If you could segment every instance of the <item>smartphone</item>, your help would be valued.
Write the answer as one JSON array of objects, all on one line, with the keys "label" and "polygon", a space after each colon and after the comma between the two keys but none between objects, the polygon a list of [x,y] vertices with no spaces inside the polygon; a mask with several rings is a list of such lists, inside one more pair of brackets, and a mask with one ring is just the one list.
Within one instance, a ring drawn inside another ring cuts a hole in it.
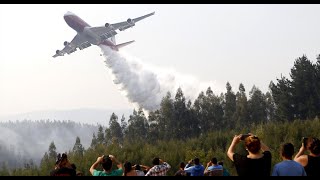
[{"label": "smartphone", "polygon": [[306,147],[308,142],[308,138],[307,137],[303,137],[302,140],[304,147]]}]

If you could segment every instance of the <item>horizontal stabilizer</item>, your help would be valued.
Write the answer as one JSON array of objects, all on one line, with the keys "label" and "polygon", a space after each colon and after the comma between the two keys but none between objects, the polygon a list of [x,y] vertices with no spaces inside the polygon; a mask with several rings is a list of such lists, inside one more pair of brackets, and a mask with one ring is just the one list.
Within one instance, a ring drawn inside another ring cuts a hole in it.
[{"label": "horizontal stabilizer", "polygon": [[126,43],[117,44],[116,46],[118,49],[128,45],[136,41],[133,40],[132,41],[124,42]]}]

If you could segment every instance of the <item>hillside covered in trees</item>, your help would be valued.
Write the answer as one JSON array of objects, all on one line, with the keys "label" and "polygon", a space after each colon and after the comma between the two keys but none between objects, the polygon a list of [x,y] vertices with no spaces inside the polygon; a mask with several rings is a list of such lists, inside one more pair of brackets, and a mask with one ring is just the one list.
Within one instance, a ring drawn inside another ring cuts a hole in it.
[{"label": "hillside covered in trees", "polygon": [[93,133],[97,132],[97,126],[90,125],[77,123],[70,121],[57,121],[41,120],[37,121],[25,120],[24,121],[8,122],[4,122],[0,123],[0,130],[1,134],[0,139],[0,165],[4,164],[8,167],[23,167],[25,163],[40,164],[42,156],[47,150],[48,145],[52,142],[56,143],[57,150],[62,151],[66,151],[72,147],[78,135],[82,140],[84,147],[89,147],[91,139]]},{"label": "hillside covered in trees", "polygon": [[[127,120],[122,116],[120,120],[117,115],[113,113],[110,118],[108,125],[98,127],[97,131],[90,136],[91,140],[90,146],[86,148],[80,143],[84,140],[79,136],[73,135],[74,142],[68,150],[69,159],[77,165],[77,169],[89,175],[88,170],[97,157],[104,154],[114,154],[119,160],[142,164],[151,166],[151,161],[153,157],[157,156],[166,160],[172,167],[168,175],[172,175],[177,170],[180,162],[189,160],[198,156],[203,164],[207,162],[214,156],[225,162],[225,166],[235,175],[234,167],[226,155],[226,151],[232,139],[235,134],[251,132],[259,136],[263,142],[271,148],[273,164],[280,161],[279,154],[280,143],[292,142],[297,150],[301,144],[301,136],[312,136],[319,137],[320,93],[320,58],[314,65],[305,55],[296,59],[290,74],[290,78],[282,77],[275,82],[270,81],[269,91],[265,93],[254,86],[250,89],[248,97],[244,86],[241,82],[236,92],[230,84],[226,83],[226,93],[214,94],[210,87],[198,95],[194,102],[187,101],[182,90],[178,88],[175,96],[168,93],[162,100],[160,109],[152,112],[146,117],[142,109],[134,110]],[[38,155],[42,158],[39,165],[26,162],[22,168],[8,169],[5,161],[0,171],[0,175],[48,175],[53,168],[57,151],[55,140],[50,140],[48,151]],[[246,152],[242,151],[239,146],[238,151]]]}]

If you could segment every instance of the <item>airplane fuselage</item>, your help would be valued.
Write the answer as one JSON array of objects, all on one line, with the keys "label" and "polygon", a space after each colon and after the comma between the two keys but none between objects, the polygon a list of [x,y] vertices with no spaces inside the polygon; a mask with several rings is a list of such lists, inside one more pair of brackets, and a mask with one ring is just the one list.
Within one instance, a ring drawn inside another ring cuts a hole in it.
[{"label": "airplane fuselage", "polygon": [[64,18],[67,24],[78,33],[81,37],[85,38],[88,42],[92,44],[97,45],[103,44],[108,46],[115,50],[119,50],[118,49],[110,40],[104,39],[103,39],[91,30],[90,29],[91,26],[75,14],[69,12],[64,15]]}]

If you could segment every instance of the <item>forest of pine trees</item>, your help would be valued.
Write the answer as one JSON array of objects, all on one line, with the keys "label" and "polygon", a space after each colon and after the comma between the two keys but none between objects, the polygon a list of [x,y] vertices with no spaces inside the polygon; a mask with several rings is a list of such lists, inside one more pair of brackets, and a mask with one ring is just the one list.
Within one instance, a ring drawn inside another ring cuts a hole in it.
[{"label": "forest of pine trees", "polygon": [[[169,93],[162,99],[160,109],[150,112],[147,118],[142,109],[134,110],[127,121],[124,116],[120,117],[113,113],[110,118],[108,125],[98,127],[97,133],[93,133],[90,147],[84,148],[79,137],[74,137],[75,142],[73,148],[67,151],[70,161],[76,164],[77,170],[82,171],[85,175],[89,175],[89,168],[98,156],[105,154],[113,154],[122,162],[127,160],[134,163],[144,164],[150,166],[152,158],[157,156],[167,161],[172,167],[167,175],[173,175],[181,161],[186,162],[196,156],[200,158],[201,163],[205,164],[214,156],[224,161],[224,166],[230,171],[232,175],[236,175],[232,162],[226,157],[226,151],[230,144],[232,139],[235,134],[251,132],[259,136],[263,142],[271,148],[273,165],[280,161],[279,152],[280,145],[285,142],[293,142],[296,152],[301,145],[301,137],[306,136],[320,137],[320,125],[319,121],[320,109],[320,59],[314,64],[304,55],[295,60],[294,65],[291,69],[289,78],[283,76],[275,82],[270,82],[268,92],[264,93],[255,85],[250,89],[247,98],[247,90],[241,82],[237,88],[233,88],[228,81],[226,85],[226,93],[214,94],[211,87],[200,93],[194,102],[185,99],[182,89],[178,88],[175,95]],[[48,146],[48,151],[43,153],[40,165],[28,162],[21,168],[9,169],[4,161],[0,167],[0,175],[48,175],[53,168],[57,152],[53,141]],[[238,151],[242,151],[239,146]]]}]

